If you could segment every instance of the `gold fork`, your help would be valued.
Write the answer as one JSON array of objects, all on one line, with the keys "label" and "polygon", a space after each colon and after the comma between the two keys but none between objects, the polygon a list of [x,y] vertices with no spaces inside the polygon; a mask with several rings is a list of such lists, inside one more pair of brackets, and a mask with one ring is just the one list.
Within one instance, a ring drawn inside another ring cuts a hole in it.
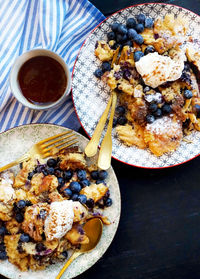
[{"label": "gold fork", "polygon": [[35,144],[23,155],[19,158],[12,162],[2,167],[0,167],[0,172],[1,172],[31,158],[32,156],[36,154],[40,155],[41,158],[45,158],[50,156],[53,149],[54,147],[58,148],[58,151],[62,150],[62,149],[70,146],[78,142],[76,139],[78,138],[71,132],[73,131],[67,131],[51,137],[50,137],[40,141]]}]

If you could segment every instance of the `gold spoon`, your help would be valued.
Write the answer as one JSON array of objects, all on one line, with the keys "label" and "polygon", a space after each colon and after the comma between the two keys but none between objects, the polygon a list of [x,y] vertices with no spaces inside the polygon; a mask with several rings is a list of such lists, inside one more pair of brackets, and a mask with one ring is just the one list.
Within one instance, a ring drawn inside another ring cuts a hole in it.
[{"label": "gold spoon", "polygon": [[104,128],[110,107],[112,102],[112,98],[113,94],[111,94],[111,95],[105,110],[102,115],[97,125],[92,137],[87,145],[85,149],[85,154],[88,156],[86,157],[91,157],[95,155],[97,152],[99,142],[102,132]]},{"label": "gold spoon", "polygon": [[74,252],[72,255],[61,270],[57,276],[56,279],[60,279],[63,274],[68,267],[77,257],[83,253],[89,252],[90,251],[95,248],[99,241],[101,237],[103,229],[103,224],[100,218],[93,218],[86,222],[83,228],[86,234],[89,239],[89,242],[90,243],[81,245],[81,246],[80,250]]},{"label": "gold spoon", "polygon": [[117,93],[113,91],[112,100],[112,105],[111,110],[110,117],[106,133],[103,139],[100,150],[98,160],[98,167],[104,170],[108,169],[111,165],[112,144],[112,133],[113,121],[115,110],[116,105],[117,101]]}]

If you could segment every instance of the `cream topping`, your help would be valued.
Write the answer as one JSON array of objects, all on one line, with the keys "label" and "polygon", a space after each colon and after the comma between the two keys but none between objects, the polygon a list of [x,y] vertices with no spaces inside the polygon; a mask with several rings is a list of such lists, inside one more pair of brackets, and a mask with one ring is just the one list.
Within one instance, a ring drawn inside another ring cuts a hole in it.
[{"label": "cream topping", "polygon": [[139,61],[135,63],[136,68],[138,72],[142,77],[146,85],[150,86],[153,88],[155,88],[164,83],[168,81],[178,80],[177,79],[181,76],[184,66],[184,60],[174,60],[167,56],[160,55],[156,52],[152,53],[150,53],[145,56],[142,57]]},{"label": "cream topping", "polygon": [[63,201],[55,202],[51,203],[50,208],[49,214],[46,219],[45,222],[45,229],[44,229],[46,237],[48,240],[59,239],[63,237],[72,227],[74,216],[74,214],[73,201],[69,200],[65,200]]}]

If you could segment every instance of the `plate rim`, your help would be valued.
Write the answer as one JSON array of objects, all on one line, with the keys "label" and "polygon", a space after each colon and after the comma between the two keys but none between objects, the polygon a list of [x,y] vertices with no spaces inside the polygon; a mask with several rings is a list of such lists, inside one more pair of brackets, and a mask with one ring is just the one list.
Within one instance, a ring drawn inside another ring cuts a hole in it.
[{"label": "plate rim", "polygon": [[[154,4],[159,5],[171,6],[180,8],[189,12],[192,13],[200,18],[200,15],[188,9],[178,5],[165,3],[159,2],[149,2],[145,3],[142,3],[128,6],[117,11],[113,13],[107,17],[102,21],[92,30],[90,32],[87,36],[80,48],[76,58],[75,61],[72,72],[72,83],[71,92],[72,100],[75,112],[79,122],[84,131],[91,140],[91,137],[84,126],[83,125],[79,117],[75,104],[73,93],[73,81],[75,69],[75,67],[81,51],[86,42],[92,33],[103,23],[109,19],[109,18],[118,13],[129,8],[132,8],[138,6]],[[180,163],[175,164],[161,167],[148,167],[135,165],[121,160],[112,155],[112,158],[123,164],[139,168],[146,169],[165,169],[179,166],[191,161],[200,156],[200,151],[199,154],[198,154],[191,158]],[[99,150],[100,149],[100,145],[98,145]]]},{"label": "plate rim", "polygon": [[[75,277],[71,277],[69,278],[74,278],[80,275],[87,271],[97,263],[104,255],[107,251],[110,246],[114,240],[114,239],[116,236],[117,230],[118,230],[121,217],[121,207],[122,209],[121,202],[121,194],[119,182],[114,169],[111,164],[111,168],[113,172],[113,175],[117,183],[118,189],[118,194],[119,198],[118,203],[119,201],[119,206],[118,210],[119,212],[117,222],[115,220],[116,228],[113,235],[110,240],[110,242],[106,247],[105,251],[99,255],[98,259],[87,268],[83,270],[80,270],[75,276]],[[74,132],[78,134],[86,140],[89,141],[89,139],[83,135],[76,131],[67,127],[60,125],[52,123],[30,123],[28,124],[23,124],[18,126],[12,127],[2,132],[0,132],[0,137],[4,134],[6,134],[13,130],[20,128],[32,126],[49,126],[61,128],[74,131]],[[6,276],[4,274],[0,273],[0,275]],[[8,261],[9,263],[10,264],[14,266],[13,264]],[[19,273],[20,271],[23,275],[23,272],[19,270]],[[21,278],[21,274],[20,276],[17,278]],[[38,272],[36,271],[31,271],[34,272]],[[45,268],[43,271],[45,272]]]}]

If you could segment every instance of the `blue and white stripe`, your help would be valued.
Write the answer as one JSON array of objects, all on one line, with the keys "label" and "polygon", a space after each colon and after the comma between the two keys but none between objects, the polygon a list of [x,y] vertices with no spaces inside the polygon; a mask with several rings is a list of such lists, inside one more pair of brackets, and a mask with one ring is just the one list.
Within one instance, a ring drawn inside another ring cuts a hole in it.
[{"label": "blue and white stripe", "polygon": [[90,31],[105,18],[91,3],[86,0],[0,0],[0,132],[19,125],[30,123],[53,123],[71,128],[76,130],[80,127],[73,107],[70,95],[67,99],[59,108],[46,111],[35,111],[27,108],[20,104],[13,96],[9,84],[9,75],[12,65],[17,57],[28,50],[36,48],[42,48],[54,51],[61,56],[68,65],[71,72],[78,52],[83,42]]}]

